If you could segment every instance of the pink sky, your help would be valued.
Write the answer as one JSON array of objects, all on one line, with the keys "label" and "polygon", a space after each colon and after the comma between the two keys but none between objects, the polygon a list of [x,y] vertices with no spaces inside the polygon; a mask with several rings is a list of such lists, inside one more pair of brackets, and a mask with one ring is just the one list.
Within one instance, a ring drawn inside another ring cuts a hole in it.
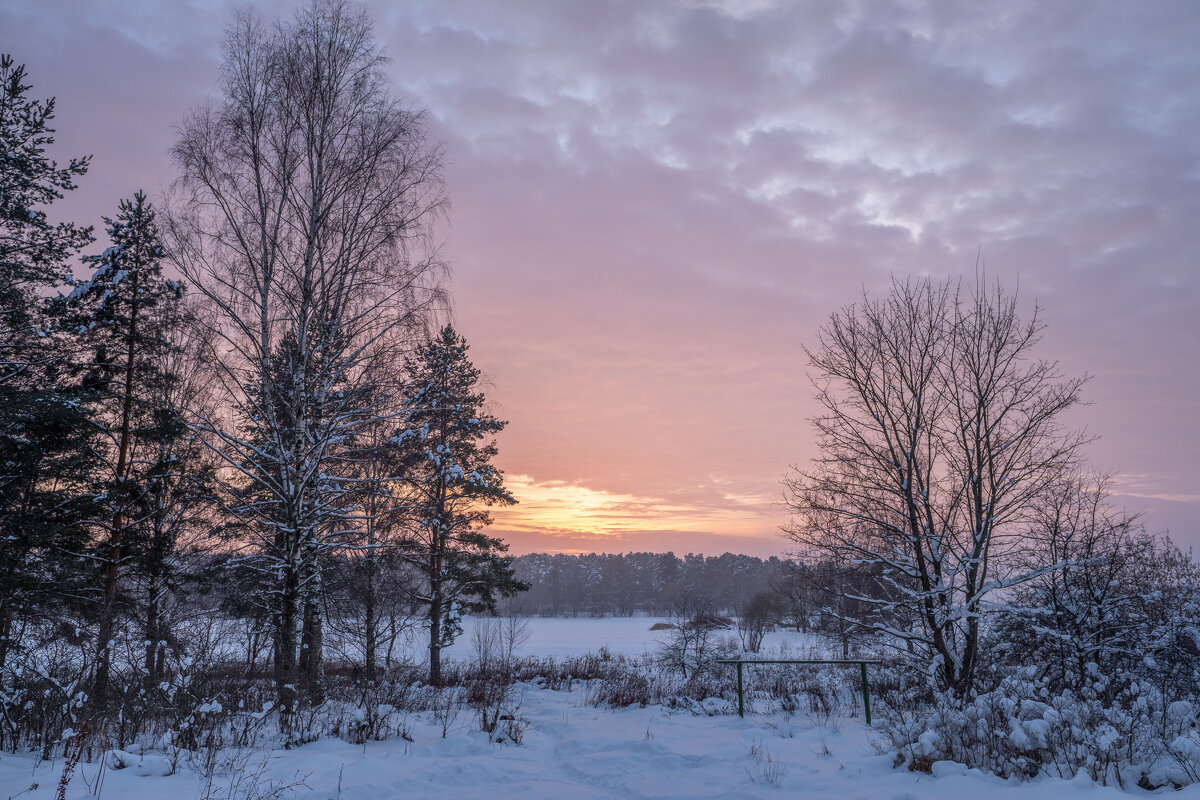
[{"label": "pink sky", "polygon": [[[1200,8],[1195,2],[794,3],[432,0],[369,3],[398,93],[429,110],[430,129],[445,143],[453,208],[443,250],[453,267],[456,322],[494,384],[489,394],[511,426],[501,439],[501,464],[522,504],[496,520],[514,549],[782,553],[780,477],[814,455],[808,418],[815,412],[801,348],[830,313],[895,276],[972,274],[981,247],[989,272],[1041,306],[1049,326],[1041,352],[1072,374],[1094,375],[1071,421],[1101,438],[1088,450],[1095,467],[1119,471],[1117,500],[1186,545],[1200,545],[1200,428],[1196,420],[1200,380]],[[220,1],[0,0],[1,47],[27,65],[36,96],[57,96],[61,154],[95,154],[81,190],[58,206],[58,214],[92,224],[140,187],[157,193],[172,181],[172,126],[215,89],[220,34],[237,4]],[[253,3],[271,17],[289,4]]]}]

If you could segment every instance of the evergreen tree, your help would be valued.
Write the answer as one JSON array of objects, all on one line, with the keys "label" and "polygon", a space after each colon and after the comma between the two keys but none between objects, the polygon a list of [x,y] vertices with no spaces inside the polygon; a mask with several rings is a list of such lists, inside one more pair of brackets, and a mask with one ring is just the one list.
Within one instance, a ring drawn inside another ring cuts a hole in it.
[{"label": "evergreen tree", "polygon": [[83,531],[76,523],[81,508],[79,487],[88,470],[87,430],[77,397],[65,390],[59,367],[65,356],[63,337],[56,336],[45,292],[67,273],[66,261],[91,239],[90,230],[68,223],[50,224],[45,208],[74,188],[76,179],[87,171],[88,158],[74,158],[64,167],[47,157],[46,150],[53,142],[54,100],[30,100],[24,68],[7,55],[0,56],[0,668],[4,667],[16,643],[14,638],[25,622],[68,593],[69,573],[78,565],[61,554],[78,551]]},{"label": "evergreen tree", "polygon": [[404,427],[396,437],[406,454],[406,480],[410,488],[413,529],[405,550],[405,558],[419,570],[424,586],[414,598],[427,608],[430,639],[430,684],[437,686],[441,683],[440,651],[461,633],[460,613],[494,611],[497,596],[511,596],[529,587],[515,578],[505,542],[482,532],[492,522],[487,508],[495,504],[508,505],[517,502],[504,486],[502,472],[491,463],[498,451],[493,436],[508,424],[485,413],[485,397],[478,389],[480,373],[469,360],[467,342],[448,324],[405,365],[408,378],[404,400]]},{"label": "evergreen tree", "polygon": [[106,703],[111,665],[110,646],[121,588],[122,563],[144,550],[155,515],[153,496],[162,494],[162,480],[174,470],[173,443],[187,435],[181,408],[160,405],[177,378],[165,370],[175,345],[169,331],[178,324],[183,285],[162,276],[163,251],[153,209],[140,191],[130,200],[121,200],[117,217],[104,219],[112,244],[101,255],[84,257],[96,269],[89,280],[78,282],[66,301],[68,317],[90,359],[83,363],[83,386],[88,392],[93,427],[101,433],[103,466],[98,479],[95,526],[104,532],[97,551],[104,568],[98,623],[97,659],[93,698],[100,709]]},{"label": "evergreen tree", "polygon": [[28,99],[24,67],[15,65],[10,55],[0,55],[0,236],[0,362],[0,383],[9,383],[39,364],[36,334],[46,332],[39,313],[44,307],[37,290],[54,285],[64,277],[66,261],[91,240],[91,228],[80,228],[71,223],[50,224],[44,207],[63,197],[64,192],[76,188],[75,179],[86,172],[89,158],[75,158],[64,168],[46,156],[46,148],[54,143],[54,129],[48,126],[54,115],[54,99],[42,101]]},{"label": "evergreen tree", "polygon": [[[337,342],[334,327],[312,321],[297,335],[287,330],[269,359],[264,388],[249,386],[238,414],[245,420],[237,436],[237,460],[225,456],[238,480],[227,484],[226,510],[237,522],[224,528],[229,540],[252,551],[247,563],[259,574],[259,590],[274,630],[274,670],[281,708],[294,712],[299,690],[315,705],[324,701],[323,632],[323,566],[330,553],[346,546],[355,536],[351,493],[355,438],[373,421],[378,410],[371,385],[359,376],[350,377],[344,361],[327,356],[344,353],[345,345]],[[236,442],[225,432],[214,433],[227,442]]]}]

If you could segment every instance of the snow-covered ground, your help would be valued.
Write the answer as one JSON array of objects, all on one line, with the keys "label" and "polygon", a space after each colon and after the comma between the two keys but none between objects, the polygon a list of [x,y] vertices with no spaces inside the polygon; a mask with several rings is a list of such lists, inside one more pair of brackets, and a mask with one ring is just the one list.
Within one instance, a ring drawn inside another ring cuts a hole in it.
[{"label": "snow-covered ground", "polygon": [[[858,721],[836,719],[824,724],[801,715],[707,716],[657,707],[610,710],[588,707],[583,693],[541,690],[525,687],[520,713],[530,724],[521,745],[491,743],[465,711],[445,739],[437,722],[423,715],[409,719],[412,743],[401,738],[355,746],[339,740],[324,740],[291,750],[271,752],[265,770],[255,779],[255,764],[241,765],[241,797],[267,797],[269,786],[293,785],[279,796],[323,800],[389,800],[393,798],[696,798],[773,798],[797,796],[843,800],[1025,800],[1047,798],[1119,798],[1126,793],[1086,781],[1037,780],[1031,783],[1011,783],[951,764],[936,764],[934,776],[893,769],[891,756],[877,754],[870,731]],[[167,777],[165,758],[153,754],[118,770],[82,763],[70,785],[67,798],[105,797],[132,800],[205,798],[204,781],[189,767]],[[63,761],[36,766],[31,755],[1,755],[0,760],[0,797],[53,798]],[[209,797],[226,799],[229,776],[222,776]],[[1200,786],[1192,786],[1171,797],[1200,799]],[[38,789],[20,793],[36,782]]]},{"label": "snow-covered ground", "polygon": [[[653,624],[664,622],[663,618],[639,616],[635,617],[577,618],[528,618],[521,620],[526,624],[529,636],[519,650],[521,655],[561,658],[599,651],[602,646],[609,651],[635,657],[656,651],[670,631],[651,631]],[[775,631],[765,635],[763,649],[774,651],[784,648],[793,653],[806,653],[820,644],[811,635],[787,631]],[[463,620],[464,632],[451,647],[443,650],[443,656],[450,658],[469,658],[472,652],[472,634],[475,627],[490,622],[485,618],[468,617]],[[406,641],[407,653],[416,660],[421,659],[428,644],[426,631],[413,631],[415,635]],[[736,636],[735,631],[722,631],[720,636]]]},{"label": "snow-covered ground", "polygon": [[[875,735],[859,718],[820,719],[800,713],[751,713],[741,720],[723,700],[707,700],[705,706],[725,713],[706,717],[697,703],[689,710],[662,707],[611,709],[591,707],[581,683],[572,691],[550,691],[523,684],[516,688],[521,744],[497,743],[480,731],[476,715],[467,707],[441,721],[431,712],[409,713],[398,726],[407,736],[359,745],[328,738],[288,750],[226,751],[216,759],[216,777],[206,782],[203,765],[184,756],[173,775],[166,755],[124,756],[126,763],[80,764],[69,785],[66,798],[119,798],[123,800],[207,800],[309,798],[316,800],[389,800],[393,798],[615,798],[774,798],[796,796],[842,800],[1036,800],[1078,797],[1099,800],[1129,796],[1116,788],[1097,787],[1083,776],[1075,781],[1040,779],[1027,783],[1010,782],[950,763],[935,764],[933,776],[894,768],[892,754],[880,754]],[[656,649],[663,633],[649,631],[657,619],[643,617],[620,619],[531,619],[522,655],[565,657],[601,648],[634,656]],[[45,800],[55,797],[64,761],[38,763],[33,754],[0,754],[0,799]],[[800,657],[810,656],[815,643],[801,634],[775,633],[765,647]],[[461,658],[469,655],[472,620],[467,621],[466,632],[448,655]],[[1200,800],[1200,785],[1194,785],[1170,796]]]}]

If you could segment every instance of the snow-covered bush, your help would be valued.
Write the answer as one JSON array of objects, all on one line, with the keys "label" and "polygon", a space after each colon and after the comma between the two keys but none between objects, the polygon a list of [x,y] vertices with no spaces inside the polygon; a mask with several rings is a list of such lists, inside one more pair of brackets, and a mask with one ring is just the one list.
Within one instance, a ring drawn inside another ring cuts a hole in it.
[{"label": "snow-covered bush", "polygon": [[41,650],[24,652],[9,660],[5,675],[0,680],[0,744],[12,751],[22,748],[41,750],[44,758],[51,758],[57,751],[65,754],[68,746],[84,719],[88,697],[85,687],[85,672],[81,663],[63,648],[48,648]]},{"label": "snow-covered bush", "polygon": [[1180,786],[1195,782],[1200,766],[1200,740],[1196,727],[1196,704],[1186,701],[1167,702],[1153,687],[1136,685],[1110,703],[1095,692],[1083,696],[1070,690],[1050,694],[1046,678],[1038,678],[1036,666],[1013,671],[993,689],[964,702],[945,692],[926,697],[918,675],[908,682],[907,691],[882,692],[878,726],[909,768],[927,770],[935,761],[953,761],[1006,777],[1031,778],[1040,774],[1071,779],[1082,771],[1100,784],[1152,788],[1164,785]]},{"label": "snow-covered bush", "polygon": [[939,692],[917,658],[885,671],[881,693],[882,728],[903,760],[920,770],[939,760],[952,760],[1005,776],[1031,777],[1040,773],[1071,778],[1082,771],[1100,783],[1152,787],[1196,783],[1200,765],[1195,709],[1200,708],[1200,567],[1167,540],[1147,535],[1135,517],[1109,507],[1105,477],[1083,476],[1066,480],[1042,497],[1034,509],[1029,538],[1023,545],[1024,570],[1036,576],[1014,588],[990,607],[979,649],[988,656],[973,674],[975,691],[962,697]]},{"label": "snow-covered bush", "polygon": [[630,670],[592,681],[588,687],[587,702],[594,706],[607,706],[617,708],[633,706],[645,707],[653,702],[654,696],[650,678],[638,671]]}]

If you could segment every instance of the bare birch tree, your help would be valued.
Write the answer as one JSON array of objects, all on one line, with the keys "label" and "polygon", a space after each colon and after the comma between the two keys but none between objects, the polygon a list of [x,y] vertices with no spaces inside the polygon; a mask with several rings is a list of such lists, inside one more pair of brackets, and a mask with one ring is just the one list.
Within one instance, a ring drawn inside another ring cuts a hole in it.
[{"label": "bare birch tree", "polygon": [[785,533],[817,556],[833,554],[877,570],[887,591],[859,598],[871,612],[853,616],[852,623],[888,635],[926,656],[940,683],[962,697],[970,693],[977,662],[981,620],[992,592],[1034,577],[1039,571],[1016,568],[1013,550],[1019,547],[1039,495],[1073,469],[1085,437],[1062,429],[1062,414],[1077,403],[1084,378],[1063,378],[1057,364],[1032,358],[1044,326],[1036,309],[1028,322],[1019,317],[1016,296],[978,283],[965,293],[957,283],[895,282],[890,296],[880,301],[864,294],[861,302],[833,315],[821,331],[816,349],[807,350],[822,412],[814,421],[821,453],[808,470],[793,469],[784,482],[795,517]]},{"label": "bare birch tree", "polygon": [[275,636],[275,682],[282,712],[293,710],[299,685],[314,702],[322,698],[320,589],[322,553],[354,543],[342,457],[347,444],[389,406],[368,384],[371,365],[423,321],[425,311],[440,301],[436,253],[429,247],[430,225],[446,204],[439,149],[428,142],[422,117],[390,96],[368,18],[339,0],[317,0],[299,11],[293,21],[267,25],[249,13],[239,15],[226,36],[219,100],[197,110],[183,124],[173,154],[182,172],[171,217],[172,251],[180,267],[216,310],[218,335],[211,355],[225,414],[198,416],[197,427],[211,433],[225,465],[226,508],[241,524],[240,540],[266,567]]}]

